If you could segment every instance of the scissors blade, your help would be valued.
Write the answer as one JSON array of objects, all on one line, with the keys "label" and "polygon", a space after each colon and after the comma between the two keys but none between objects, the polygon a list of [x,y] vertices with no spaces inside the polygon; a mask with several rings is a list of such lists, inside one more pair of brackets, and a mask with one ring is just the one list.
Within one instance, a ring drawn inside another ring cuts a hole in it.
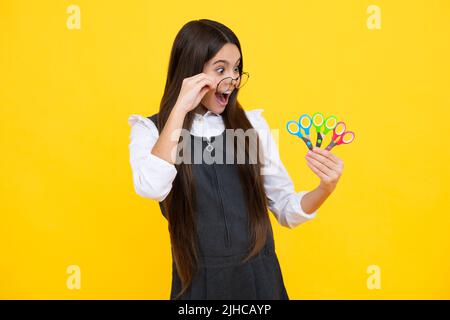
[{"label": "scissors blade", "polygon": [[304,141],[308,148],[308,149],[312,151],[313,149],[312,143],[311,143],[310,139],[309,139],[305,137],[301,137],[303,141]]},{"label": "scissors blade", "polygon": [[336,143],[333,141],[331,141],[327,147],[324,149],[330,151],[335,145],[336,147]]},{"label": "scissors blade", "polygon": [[319,147],[320,148],[323,141],[323,137],[321,133],[319,132],[317,132],[316,147]]}]

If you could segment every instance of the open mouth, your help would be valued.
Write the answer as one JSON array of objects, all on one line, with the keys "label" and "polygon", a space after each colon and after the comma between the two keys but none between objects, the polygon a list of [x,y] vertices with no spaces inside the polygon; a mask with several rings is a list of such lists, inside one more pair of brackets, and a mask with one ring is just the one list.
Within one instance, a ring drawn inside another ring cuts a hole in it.
[{"label": "open mouth", "polygon": [[218,102],[223,106],[227,105],[229,97],[231,93],[222,93],[216,92],[215,95]]}]

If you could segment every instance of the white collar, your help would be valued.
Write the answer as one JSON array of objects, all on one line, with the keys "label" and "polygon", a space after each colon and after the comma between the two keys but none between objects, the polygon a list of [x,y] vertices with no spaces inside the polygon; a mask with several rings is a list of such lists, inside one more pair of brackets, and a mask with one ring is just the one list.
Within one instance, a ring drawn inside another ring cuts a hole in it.
[{"label": "white collar", "polygon": [[194,113],[194,115],[196,118],[200,118],[204,117],[202,118],[211,117],[221,117],[221,115],[219,114],[217,114],[209,110],[203,115],[202,115],[199,113]]}]

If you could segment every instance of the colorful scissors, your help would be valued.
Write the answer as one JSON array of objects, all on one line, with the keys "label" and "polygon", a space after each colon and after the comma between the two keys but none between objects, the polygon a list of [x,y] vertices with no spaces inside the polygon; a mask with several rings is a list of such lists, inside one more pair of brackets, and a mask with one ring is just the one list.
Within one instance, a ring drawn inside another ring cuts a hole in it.
[{"label": "colorful scissors", "polygon": [[348,144],[352,142],[354,140],[355,136],[354,132],[350,131],[346,131],[346,126],[344,122],[338,122],[335,127],[333,131],[333,135],[332,140],[329,145],[325,148],[326,150],[330,151],[334,146],[342,144]]},{"label": "colorful scissors", "polygon": [[[335,128],[337,123],[337,119],[336,117],[332,115],[325,119],[322,113],[318,112],[312,116],[312,122],[317,132],[316,147],[320,147],[323,141],[324,137],[327,133]],[[323,133],[321,133],[322,129],[323,126],[324,128]]]},{"label": "colorful scissors", "polygon": [[[295,135],[302,139],[310,150],[313,150],[313,146],[311,142],[309,137],[310,131],[310,129],[312,125],[312,121],[310,116],[306,114],[304,114],[299,118],[299,122],[294,120],[288,121],[286,126],[287,130],[290,134]],[[296,130],[294,131],[290,129],[290,124],[295,124]],[[304,136],[301,132],[302,129],[305,133]]]}]

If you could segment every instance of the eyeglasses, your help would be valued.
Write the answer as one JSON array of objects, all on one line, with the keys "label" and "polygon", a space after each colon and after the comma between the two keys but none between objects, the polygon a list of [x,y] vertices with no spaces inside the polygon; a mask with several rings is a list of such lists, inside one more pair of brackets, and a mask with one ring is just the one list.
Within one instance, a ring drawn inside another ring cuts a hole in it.
[{"label": "eyeglasses", "polygon": [[224,93],[228,91],[232,88],[233,84],[233,80],[235,83],[235,88],[238,89],[242,88],[247,82],[249,77],[249,73],[247,72],[243,72],[236,78],[228,77],[221,80],[218,84],[216,90],[217,92]]}]

